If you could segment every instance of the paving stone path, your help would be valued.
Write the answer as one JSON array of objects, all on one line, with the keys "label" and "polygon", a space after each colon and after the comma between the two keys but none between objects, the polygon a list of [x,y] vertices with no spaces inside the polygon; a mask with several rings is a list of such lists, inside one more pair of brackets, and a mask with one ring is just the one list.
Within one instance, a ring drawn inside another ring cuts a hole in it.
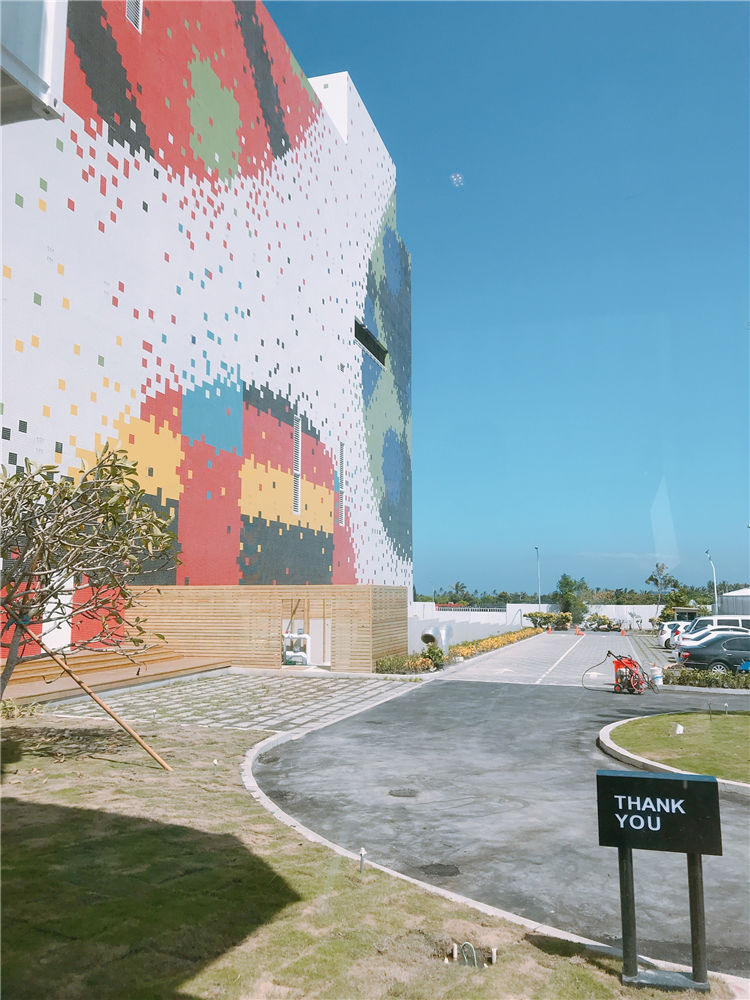
[{"label": "paving stone path", "polygon": [[[154,722],[277,732],[314,730],[406,693],[418,685],[400,680],[368,676],[363,678],[255,673],[217,672],[100,693],[103,700],[116,712],[131,722],[150,723]],[[49,709],[58,714],[81,718],[99,718],[102,711],[87,695],[49,703]]]}]

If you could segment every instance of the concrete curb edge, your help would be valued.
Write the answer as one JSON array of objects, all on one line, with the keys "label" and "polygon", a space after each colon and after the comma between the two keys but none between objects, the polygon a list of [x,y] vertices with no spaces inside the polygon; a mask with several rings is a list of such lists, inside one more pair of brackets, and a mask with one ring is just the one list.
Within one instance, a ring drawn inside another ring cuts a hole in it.
[{"label": "concrete curb edge", "polygon": [[[632,718],[617,721],[602,728],[599,733],[596,743],[603,752],[614,758],[644,770],[668,773],[694,773],[671,767],[627,751],[614,742],[611,735],[618,727],[642,717],[638,716]],[[724,779],[717,779],[720,790],[743,799],[750,798],[750,784]]]}]

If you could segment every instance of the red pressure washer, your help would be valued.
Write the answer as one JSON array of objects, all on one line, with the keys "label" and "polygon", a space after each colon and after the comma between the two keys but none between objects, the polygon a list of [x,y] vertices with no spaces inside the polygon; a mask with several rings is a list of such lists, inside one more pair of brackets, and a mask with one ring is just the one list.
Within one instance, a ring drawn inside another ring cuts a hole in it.
[{"label": "red pressure washer", "polygon": [[[608,651],[604,661],[611,655],[614,660],[614,694],[629,694],[642,695],[647,687],[657,694],[658,690],[649,673],[632,657]],[[591,688],[586,685],[585,679],[588,672],[601,664],[596,664],[584,672],[582,679],[583,686],[590,690],[606,690],[603,688]]]},{"label": "red pressure washer", "polygon": [[614,658],[615,678],[614,693],[638,694],[643,694],[648,680],[638,661],[628,656],[611,654]]}]

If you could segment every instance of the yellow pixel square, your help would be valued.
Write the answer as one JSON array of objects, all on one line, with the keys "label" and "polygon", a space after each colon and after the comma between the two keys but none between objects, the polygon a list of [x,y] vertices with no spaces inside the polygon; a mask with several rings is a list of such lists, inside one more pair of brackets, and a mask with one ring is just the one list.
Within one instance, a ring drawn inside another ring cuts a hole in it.
[{"label": "yellow pixel square", "polygon": [[7,265],[3,265],[3,276],[10,279],[12,276],[12,271],[11,267]]},{"label": "yellow pixel square", "polygon": [[17,339],[15,342],[15,347],[16,351],[21,352],[25,351],[24,350],[24,346],[23,341]]},{"label": "yellow pixel square", "polygon": [[57,273],[61,275],[64,275],[64,265],[60,263],[58,263],[57,268]]},{"label": "yellow pixel square", "polygon": [[32,335],[31,339],[31,343],[33,347],[38,348],[39,346],[39,340],[38,336],[34,335]]}]

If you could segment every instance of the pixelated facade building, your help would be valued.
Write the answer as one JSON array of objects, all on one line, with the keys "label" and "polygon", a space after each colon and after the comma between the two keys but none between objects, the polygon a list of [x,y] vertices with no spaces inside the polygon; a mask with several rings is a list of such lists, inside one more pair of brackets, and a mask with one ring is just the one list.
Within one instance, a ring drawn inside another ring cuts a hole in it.
[{"label": "pixelated facade building", "polygon": [[25,461],[54,462],[70,476],[107,441],[130,452],[152,502],[172,516],[182,563],[158,582],[166,587],[295,586],[412,587],[410,256],[396,228],[395,167],[346,72],[308,80],[261,3],[86,0],[67,4],[61,118],[18,121],[3,128],[3,463],[12,469]]}]

